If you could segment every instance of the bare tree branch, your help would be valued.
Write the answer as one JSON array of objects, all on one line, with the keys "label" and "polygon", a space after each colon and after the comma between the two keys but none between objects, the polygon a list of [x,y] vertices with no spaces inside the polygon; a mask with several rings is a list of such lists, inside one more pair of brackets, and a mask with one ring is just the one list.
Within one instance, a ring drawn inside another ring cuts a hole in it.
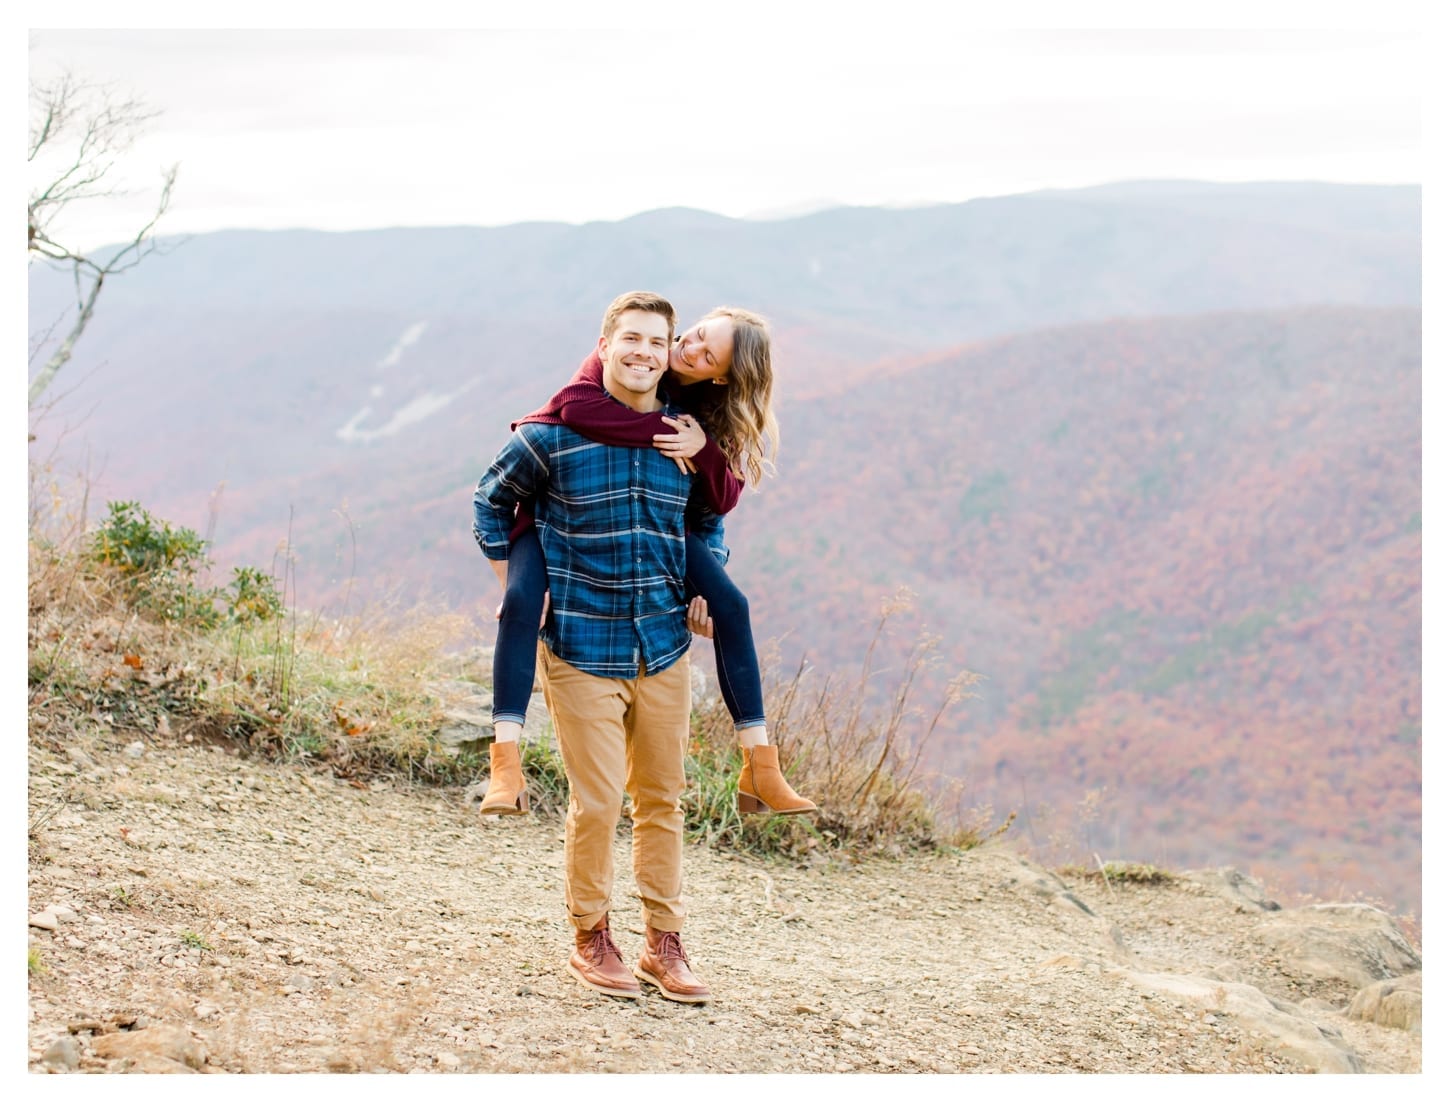
[{"label": "bare tree branch", "polygon": [[163,172],[161,190],[154,213],[128,243],[106,256],[91,254],[58,240],[52,230],[58,216],[75,203],[122,194],[109,181],[118,162],[158,113],[136,98],[120,95],[111,86],[83,83],[67,72],[47,83],[32,82],[30,130],[26,156],[33,169],[28,208],[28,249],[31,259],[71,266],[76,296],[76,321],[29,386],[29,406],[33,406],[68,360],[93,315],[96,301],[107,278],[135,266],[157,248],[154,229],[168,208],[179,167],[174,165]]}]

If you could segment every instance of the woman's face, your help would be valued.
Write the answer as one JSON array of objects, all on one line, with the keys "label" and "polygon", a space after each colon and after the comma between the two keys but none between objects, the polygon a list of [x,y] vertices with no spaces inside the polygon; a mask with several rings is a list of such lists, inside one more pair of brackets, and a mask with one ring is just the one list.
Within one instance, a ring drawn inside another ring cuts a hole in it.
[{"label": "woman's face", "polygon": [[669,363],[670,369],[686,384],[727,378],[733,349],[733,320],[725,316],[719,316],[696,324],[682,331],[671,350]]}]

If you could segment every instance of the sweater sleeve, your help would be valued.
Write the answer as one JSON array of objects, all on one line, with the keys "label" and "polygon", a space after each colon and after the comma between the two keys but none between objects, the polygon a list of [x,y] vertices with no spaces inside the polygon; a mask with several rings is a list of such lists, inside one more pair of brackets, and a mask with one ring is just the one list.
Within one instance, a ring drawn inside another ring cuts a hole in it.
[{"label": "sweater sleeve", "polygon": [[705,500],[711,510],[722,516],[730,512],[737,505],[745,483],[731,468],[723,452],[713,439],[707,438],[705,446],[692,460],[696,466]]},{"label": "sweater sleeve", "polygon": [[[658,413],[641,413],[631,410],[608,394],[603,385],[603,368],[597,353],[587,358],[571,380],[549,403],[562,423],[585,437],[602,444],[631,447],[653,447],[655,434],[669,434],[677,431]],[[731,470],[726,456],[714,440],[707,438],[705,446],[693,459],[700,477],[706,502],[714,512],[723,515],[731,511],[739,500],[745,482]]]},{"label": "sweater sleeve", "polygon": [[653,435],[674,432],[673,428],[665,423],[660,413],[637,413],[615,399],[604,389],[602,364],[596,352],[586,359],[574,377],[557,395],[557,408],[561,423],[584,436],[601,444],[630,447],[653,447]]}]

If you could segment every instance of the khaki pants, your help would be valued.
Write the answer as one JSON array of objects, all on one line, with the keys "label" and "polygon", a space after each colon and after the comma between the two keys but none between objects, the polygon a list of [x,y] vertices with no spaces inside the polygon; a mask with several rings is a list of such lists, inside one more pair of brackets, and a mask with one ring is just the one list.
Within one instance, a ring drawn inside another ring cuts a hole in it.
[{"label": "khaki pants", "polygon": [[685,761],[691,700],[688,654],[660,673],[625,680],[586,674],[559,658],[541,643],[538,656],[545,697],[571,788],[565,835],[566,898],[571,922],[580,930],[592,929],[609,911],[613,880],[613,843],[624,791],[631,796],[633,866],[646,924],[660,931],[680,931],[685,915],[681,899],[684,813],[679,802],[685,786]]}]

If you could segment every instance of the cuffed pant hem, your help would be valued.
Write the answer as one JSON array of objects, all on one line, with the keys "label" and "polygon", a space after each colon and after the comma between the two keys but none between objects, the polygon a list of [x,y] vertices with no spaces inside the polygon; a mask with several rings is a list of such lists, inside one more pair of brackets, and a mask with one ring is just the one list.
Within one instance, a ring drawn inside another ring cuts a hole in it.
[{"label": "cuffed pant hem", "polygon": [[673,915],[665,913],[653,913],[646,908],[642,913],[645,924],[655,930],[662,932],[681,932],[686,918],[682,915]]},{"label": "cuffed pant hem", "polygon": [[568,917],[571,924],[575,929],[583,931],[591,931],[597,926],[600,920],[607,917],[609,912],[605,910],[581,916],[570,913]]}]

